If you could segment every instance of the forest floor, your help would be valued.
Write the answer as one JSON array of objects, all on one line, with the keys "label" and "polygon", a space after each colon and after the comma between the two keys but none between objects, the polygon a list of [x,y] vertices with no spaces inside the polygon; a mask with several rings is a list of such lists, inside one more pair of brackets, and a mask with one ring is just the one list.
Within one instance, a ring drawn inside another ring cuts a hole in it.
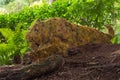
[{"label": "forest floor", "polygon": [[[45,74],[34,79],[32,80],[120,80],[120,45],[118,44],[98,44],[100,45],[89,44],[91,45],[79,46],[78,47],[69,49],[68,52],[69,56],[65,58],[65,63],[60,69],[55,71],[51,73]],[[17,66],[11,67],[12,69],[21,67],[19,65]],[[0,70],[2,70],[6,68],[11,68],[9,67],[0,67]],[[2,79],[0,79],[0,80],[4,80]]]}]

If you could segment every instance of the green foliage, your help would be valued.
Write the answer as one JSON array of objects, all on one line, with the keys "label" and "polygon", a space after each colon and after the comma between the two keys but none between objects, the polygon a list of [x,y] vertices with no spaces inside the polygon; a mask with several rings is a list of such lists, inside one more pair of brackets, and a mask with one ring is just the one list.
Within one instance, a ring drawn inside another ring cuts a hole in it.
[{"label": "green foliage", "polygon": [[40,18],[42,20],[51,17],[63,17],[73,22],[75,22],[83,25],[87,25],[95,27],[99,29],[103,28],[103,25],[106,24],[115,24],[116,19],[119,18],[120,9],[119,2],[116,0],[112,0],[108,1],[104,0],[67,0],[61,1],[63,0],[58,0],[56,1],[50,5],[46,3],[39,6],[29,7],[28,7],[21,11],[13,14],[3,15],[0,16],[0,27],[11,27],[9,28],[14,29],[17,25],[17,24],[22,22],[23,24],[27,24],[27,28],[29,26],[31,22],[37,18]]},{"label": "green foliage", "polygon": [[5,10],[6,9],[8,13],[12,13],[17,12],[21,10],[25,7],[28,6],[28,5],[27,1],[23,0],[13,0],[15,1],[11,2],[5,6]]},{"label": "green foliage", "polygon": [[10,29],[14,30],[18,23],[23,23],[23,26],[25,23],[27,28],[30,26],[31,22],[35,20],[36,18],[40,18],[41,20],[51,17],[64,17],[67,12],[67,7],[69,6],[67,2],[64,4],[62,2],[58,1],[59,2],[56,2],[51,5],[48,4],[44,4],[40,6],[28,7],[23,10],[20,12],[12,14],[5,15],[1,15],[0,18],[0,27],[5,27],[3,28],[7,27],[12,28]]},{"label": "green foliage", "polygon": [[28,50],[28,44],[25,42],[24,35],[26,32],[25,30],[22,30],[20,26],[19,26],[15,28],[15,31],[10,30],[12,29],[6,28],[1,28],[0,31],[5,38],[7,42],[5,44],[4,42],[0,44],[0,62],[1,60],[0,65],[7,64],[11,64],[12,63],[12,59],[14,56],[14,55],[18,54],[22,55],[24,53]]},{"label": "green foliage", "polygon": [[12,53],[13,48],[12,50],[13,46],[14,45],[10,45],[3,43],[1,44],[0,45],[0,65],[6,64],[10,64],[11,62],[11,61],[10,57],[13,52]]},{"label": "green foliage", "polygon": [[0,5],[5,5],[13,1],[14,0],[0,0]]},{"label": "green foliage", "polygon": [[116,34],[118,35],[114,35],[116,36],[111,40],[113,44],[120,44],[120,34]]},{"label": "green foliage", "polygon": [[116,44],[120,44],[120,21],[117,21],[116,27],[114,28],[115,32],[115,36],[112,40],[112,43]]},{"label": "green foliage", "polygon": [[[116,19],[118,16],[118,10],[116,6],[115,7],[115,3],[118,3],[117,0],[108,0],[110,1],[104,0],[77,0],[73,2],[73,3],[69,8],[70,11],[69,12],[71,13],[67,14],[71,17],[69,18],[80,24],[92,26],[97,28],[100,29],[102,28],[104,24],[114,24]],[[71,14],[72,12],[72,16]],[[120,9],[120,6],[119,7]]]}]

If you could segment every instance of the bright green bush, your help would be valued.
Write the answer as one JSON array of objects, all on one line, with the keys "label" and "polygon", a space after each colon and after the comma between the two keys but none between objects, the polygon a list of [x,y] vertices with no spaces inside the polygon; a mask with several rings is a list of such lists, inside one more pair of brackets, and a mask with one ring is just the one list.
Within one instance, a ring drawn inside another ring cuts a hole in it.
[{"label": "bright green bush", "polygon": [[[17,24],[22,22],[24,24],[22,25],[27,24],[27,28],[29,26],[31,22],[37,18],[40,18],[42,20],[51,17],[62,17],[67,19],[73,22],[79,23],[80,24],[92,26],[100,29],[102,28],[104,24],[114,24],[116,19],[119,17],[119,13],[120,7],[117,3],[120,3],[116,1],[118,0],[105,1],[107,0],[67,0],[61,1],[63,0],[58,0],[51,5],[47,4],[47,3],[40,6],[28,7],[19,12],[6,15],[0,15],[0,27],[11,27],[9,28],[14,29],[17,25]],[[115,6],[116,5],[118,6]]]},{"label": "bright green bush", "polygon": [[52,17],[64,17],[64,14],[67,13],[67,7],[70,6],[66,4],[68,4],[67,1],[64,5],[63,3],[58,1],[59,2],[57,2],[52,5],[45,4],[41,6],[28,7],[21,11],[22,12],[13,13],[15,14],[1,15],[0,18],[0,27],[5,27],[3,28],[7,27],[8,29],[8,27],[12,29],[13,31],[18,24],[19,23],[23,23],[24,26],[25,24],[27,28],[30,26],[31,22],[35,20],[36,18],[40,18],[41,20],[46,19]]},{"label": "bright green bush", "polygon": [[25,37],[24,36],[26,32],[26,30],[21,29],[20,25],[14,29],[16,30],[14,31],[10,30],[12,29],[6,28],[0,28],[0,31],[5,38],[6,40],[6,42],[1,43],[0,46],[0,65],[8,64],[12,64],[12,58],[15,57],[13,56],[17,54],[22,55],[29,49],[28,46],[27,42],[25,41]]},{"label": "bright green bush", "polygon": [[116,34],[118,35],[114,35],[116,36],[111,40],[113,44],[120,44],[120,34]]},{"label": "bright green bush", "polygon": [[119,6],[115,6],[115,3],[118,3],[117,0],[105,1],[107,0],[67,0],[63,1],[59,0],[50,5],[48,4],[44,4],[41,6],[28,7],[21,11],[13,14],[3,15],[0,16],[0,27],[11,27],[9,28],[14,29],[17,25],[17,24],[22,22],[24,24],[28,24],[28,26],[29,26],[31,22],[37,18],[40,18],[42,20],[51,17],[63,17],[70,20],[70,21],[91,26],[98,28],[100,28],[105,24],[113,24],[118,16],[120,7]]},{"label": "bright green bush", "polygon": [[[70,20],[72,20],[78,23],[83,25],[87,25],[98,28],[98,29],[102,29],[103,27],[103,25],[108,24],[115,24],[116,19],[118,18],[118,14],[119,12],[118,7],[120,10],[120,6],[116,7],[116,5],[115,7],[116,3],[119,3],[118,0],[109,0],[111,1],[103,0],[77,0],[75,1],[74,1],[72,5],[69,8],[70,11],[67,12],[69,12],[68,17],[70,17]],[[72,16],[71,14],[72,12]]]}]

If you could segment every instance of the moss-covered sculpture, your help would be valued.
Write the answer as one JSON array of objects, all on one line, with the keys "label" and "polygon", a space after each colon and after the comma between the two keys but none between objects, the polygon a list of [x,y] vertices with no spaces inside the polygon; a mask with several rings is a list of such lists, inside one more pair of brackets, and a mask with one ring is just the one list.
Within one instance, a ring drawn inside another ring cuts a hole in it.
[{"label": "moss-covered sculpture", "polygon": [[[49,56],[53,54],[59,54],[65,56],[67,55],[67,52],[68,48],[73,47],[75,47],[79,45],[92,44],[98,44],[107,43],[111,43],[111,39],[114,35],[112,33],[106,34],[95,29],[90,27],[84,26],[80,26],[76,24],[71,23],[66,20],[62,18],[50,18],[50,19],[43,21],[41,21],[38,19],[33,23],[29,32],[27,33],[26,38],[30,45],[31,51],[28,55],[27,53],[27,58],[25,56],[24,61],[24,62],[28,62],[26,60],[34,62],[38,62]],[[110,25],[109,27],[107,26],[108,29],[111,29]],[[113,28],[112,31],[113,32],[114,32]],[[29,59],[26,59],[28,58],[29,56]]]}]

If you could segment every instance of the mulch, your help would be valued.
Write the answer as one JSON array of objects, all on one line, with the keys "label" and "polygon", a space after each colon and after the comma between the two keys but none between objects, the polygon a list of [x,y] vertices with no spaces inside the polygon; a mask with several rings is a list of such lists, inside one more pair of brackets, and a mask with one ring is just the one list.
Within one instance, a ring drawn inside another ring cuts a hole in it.
[{"label": "mulch", "polygon": [[65,58],[66,63],[65,64],[62,68],[55,72],[35,79],[33,80],[120,80],[120,45],[118,44],[99,44],[101,45],[88,44],[90,45],[80,46],[76,48],[70,49],[68,50],[69,54],[69,56]]}]

